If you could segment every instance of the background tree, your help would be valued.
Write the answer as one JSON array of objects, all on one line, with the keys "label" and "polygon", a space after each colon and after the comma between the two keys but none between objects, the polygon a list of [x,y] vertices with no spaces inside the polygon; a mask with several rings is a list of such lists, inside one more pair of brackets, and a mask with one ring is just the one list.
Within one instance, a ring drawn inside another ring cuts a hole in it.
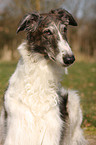
[{"label": "background tree", "polygon": [[17,37],[16,32],[16,30],[19,22],[23,15],[24,15],[29,12],[34,11],[40,11],[41,13],[46,12],[47,12],[51,9],[53,9],[61,7],[66,9],[73,14],[76,18],[78,23],[78,27],[69,29],[69,41],[71,42],[71,46],[72,46],[74,50],[79,52],[84,53],[91,56],[96,56],[96,30],[95,26],[96,20],[96,1],[94,0],[49,0],[10,0],[6,1],[4,0],[3,3],[5,3],[5,8],[4,6],[1,12],[0,10],[0,40],[3,40],[1,41],[0,42],[0,59],[4,54],[9,55],[8,50],[11,54],[10,55],[11,58],[9,59],[13,59],[17,56],[16,53],[16,47],[19,45],[23,38],[25,38],[25,34],[24,33],[20,33]]}]

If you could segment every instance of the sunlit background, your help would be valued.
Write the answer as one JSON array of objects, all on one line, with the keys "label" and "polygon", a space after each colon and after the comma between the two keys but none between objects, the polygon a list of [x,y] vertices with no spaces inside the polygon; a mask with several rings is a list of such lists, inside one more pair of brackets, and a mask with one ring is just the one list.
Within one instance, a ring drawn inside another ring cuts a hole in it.
[{"label": "sunlit background", "polygon": [[90,145],[95,145],[96,137],[96,0],[0,0],[0,107],[2,103],[4,91],[8,84],[8,80],[15,68],[19,55],[16,48],[17,48],[20,43],[26,38],[26,33],[22,32],[17,35],[16,32],[18,25],[20,20],[26,13],[34,11],[38,11],[41,13],[47,12],[51,10],[52,9],[59,8],[63,8],[72,13],[78,24],[78,26],[76,27],[69,26],[68,35],[68,40],[71,46],[76,58],[76,62],[73,66],[69,68],[69,74],[63,79],[62,84],[64,87],[78,90],[81,97],[81,106],[83,110],[83,115],[84,117],[82,127],[84,128],[85,132],[86,135],[90,134],[89,140],[93,139],[93,142],[90,141]]},{"label": "sunlit background", "polygon": [[76,18],[78,23],[78,26],[79,27],[70,29],[69,34],[69,40],[74,51],[75,50],[77,55],[78,51],[79,52],[84,54],[88,56],[94,57],[94,60],[96,57],[96,0],[0,0],[0,59],[7,60],[15,59],[17,56],[16,48],[22,39],[23,38],[26,38],[22,34],[17,36],[16,34],[16,30],[19,22],[23,15],[24,15],[29,12],[33,11],[37,11],[36,10],[42,13],[44,12],[48,12],[50,9],[61,8],[59,7],[64,8],[73,14],[75,18]]}]

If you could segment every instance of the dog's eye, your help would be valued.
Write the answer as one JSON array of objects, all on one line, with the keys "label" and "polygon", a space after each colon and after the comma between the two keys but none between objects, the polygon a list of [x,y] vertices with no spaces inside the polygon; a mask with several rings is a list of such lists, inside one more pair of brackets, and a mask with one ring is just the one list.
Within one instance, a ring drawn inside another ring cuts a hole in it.
[{"label": "dog's eye", "polygon": [[52,32],[48,29],[49,30],[45,30],[44,33],[48,35],[52,35]]}]

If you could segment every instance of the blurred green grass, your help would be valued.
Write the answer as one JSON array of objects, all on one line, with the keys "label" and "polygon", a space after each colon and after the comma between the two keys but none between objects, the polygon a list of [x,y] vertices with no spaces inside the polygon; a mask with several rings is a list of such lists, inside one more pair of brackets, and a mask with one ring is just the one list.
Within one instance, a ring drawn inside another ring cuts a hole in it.
[{"label": "blurred green grass", "polygon": [[81,101],[81,105],[83,112],[83,122],[82,126],[86,129],[87,133],[92,134],[96,134],[96,63],[94,62],[95,63],[85,62],[77,62],[68,69],[68,75],[64,76],[64,78],[62,82],[62,85],[67,88],[73,89],[74,90],[78,90],[79,96],[80,94]]},{"label": "blurred green grass", "polygon": [[[93,63],[87,62],[78,62],[68,68],[68,75],[64,75],[63,79],[62,84],[65,88],[76,90],[77,90],[81,97],[81,105],[83,112],[83,122],[82,127],[86,129],[87,133],[92,134],[96,134],[96,64],[94,61]],[[0,62],[0,108],[3,101],[3,95],[6,88],[8,84],[8,80],[12,73],[13,73],[16,66],[16,62]]]},{"label": "blurred green grass", "polygon": [[3,98],[4,93],[8,85],[8,81],[10,77],[14,71],[14,70],[16,66],[16,62],[0,62],[0,109],[1,109]]}]

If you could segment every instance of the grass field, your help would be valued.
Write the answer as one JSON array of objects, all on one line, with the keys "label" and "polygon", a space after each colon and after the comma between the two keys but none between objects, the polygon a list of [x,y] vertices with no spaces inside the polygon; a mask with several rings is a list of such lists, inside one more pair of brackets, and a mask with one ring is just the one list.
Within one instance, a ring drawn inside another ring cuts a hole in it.
[{"label": "grass field", "polygon": [[[62,85],[67,88],[77,90],[81,97],[81,105],[83,112],[83,122],[82,126],[85,130],[85,133],[89,134],[93,134],[96,135],[96,63],[84,62],[80,62],[76,63],[68,69],[69,71],[68,75],[65,75],[62,82]],[[11,75],[13,72],[16,66],[16,62],[1,62],[0,65],[0,106],[1,106],[3,98],[4,91],[6,88],[8,84],[8,80]]]}]

